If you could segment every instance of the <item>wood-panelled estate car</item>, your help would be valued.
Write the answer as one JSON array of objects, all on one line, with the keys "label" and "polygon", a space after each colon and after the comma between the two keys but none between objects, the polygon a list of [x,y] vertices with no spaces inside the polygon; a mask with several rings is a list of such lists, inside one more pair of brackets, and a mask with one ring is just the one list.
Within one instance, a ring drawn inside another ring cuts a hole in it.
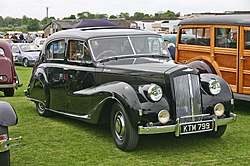
[{"label": "wood-panelled estate car", "polygon": [[153,32],[149,32],[141,30],[114,28],[96,28],[74,29],[57,32],[48,38],[43,47],[38,61],[33,70],[33,74],[26,92],[28,99],[35,102],[38,113],[42,116],[48,116],[52,112],[62,114],[94,124],[101,123],[110,123],[112,136],[117,147],[125,151],[129,151],[136,148],[140,134],[175,133],[176,136],[204,132],[213,137],[219,137],[223,135],[228,124],[236,120],[236,115],[232,113],[233,109],[233,94],[228,84],[220,77],[214,74],[199,74],[198,70],[184,65],[175,64],[169,60],[169,53],[165,44],[160,35]]},{"label": "wood-panelled estate car", "polygon": [[[180,27],[178,33],[176,56],[176,62],[181,63],[185,63],[190,66],[198,68],[201,72],[216,73],[227,81],[231,87],[234,93],[236,98],[250,101],[250,15],[218,15],[216,16],[208,16],[189,18],[180,22]],[[187,34],[194,35],[194,38],[185,40],[182,36]]]}]

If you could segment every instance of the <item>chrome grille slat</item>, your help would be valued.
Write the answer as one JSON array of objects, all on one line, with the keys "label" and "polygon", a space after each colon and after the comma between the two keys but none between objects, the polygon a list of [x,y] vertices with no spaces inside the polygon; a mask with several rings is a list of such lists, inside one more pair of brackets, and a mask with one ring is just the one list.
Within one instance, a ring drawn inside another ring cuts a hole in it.
[{"label": "chrome grille slat", "polygon": [[201,103],[200,84],[198,75],[190,74],[186,74],[188,75],[184,75],[178,76],[173,79],[174,81],[174,93],[176,101],[176,114],[177,118],[185,116],[193,116],[201,113]]}]

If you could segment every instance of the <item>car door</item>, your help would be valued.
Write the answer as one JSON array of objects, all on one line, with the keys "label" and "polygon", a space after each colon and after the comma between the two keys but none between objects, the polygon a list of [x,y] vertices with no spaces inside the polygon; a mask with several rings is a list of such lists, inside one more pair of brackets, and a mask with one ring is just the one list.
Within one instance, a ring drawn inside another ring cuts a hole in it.
[{"label": "car door", "polygon": [[241,27],[240,30],[240,42],[239,61],[239,93],[250,94],[250,56],[250,27]]},{"label": "car door", "polygon": [[46,71],[49,84],[50,104],[50,109],[57,111],[65,111],[65,99],[66,99],[64,90],[66,81],[65,72],[64,67],[65,69],[65,63],[64,65],[65,57],[66,43],[64,39],[60,40],[58,40],[54,41],[49,44],[48,45],[46,49],[47,67],[47,71]]},{"label": "car door", "polygon": [[[95,103],[98,102],[93,96],[89,95],[84,95],[85,92],[92,91],[86,89],[93,87],[95,83],[94,79],[95,67],[91,65],[91,58],[89,49],[87,46],[86,42],[78,40],[69,40],[68,43],[67,60],[68,64],[65,66],[64,70],[66,74],[67,79],[65,85],[65,93],[67,96],[67,102],[65,105],[66,109],[65,107],[66,112],[79,115],[88,115],[95,106]],[[82,90],[83,90],[82,95],[77,95],[74,93],[80,91]]]},{"label": "car door", "polygon": [[238,38],[239,28],[238,26],[220,25],[215,25],[214,28],[214,35],[215,33],[214,40],[214,49],[212,50],[211,51],[215,61],[219,67],[219,72],[220,70],[221,75],[229,84],[234,92],[238,92],[238,67],[239,69],[238,62]]}]

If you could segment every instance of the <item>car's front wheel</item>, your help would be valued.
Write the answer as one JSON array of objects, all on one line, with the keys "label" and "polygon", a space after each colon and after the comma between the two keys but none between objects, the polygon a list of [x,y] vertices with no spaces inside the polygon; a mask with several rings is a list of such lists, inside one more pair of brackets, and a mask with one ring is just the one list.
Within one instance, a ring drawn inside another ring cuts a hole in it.
[{"label": "car's front wheel", "polygon": [[217,131],[212,131],[207,133],[208,136],[214,138],[219,138],[220,137],[225,133],[227,125],[223,125],[225,126],[219,126],[217,127]]},{"label": "car's front wheel", "polygon": [[51,115],[51,112],[47,111],[45,108],[44,104],[40,102],[36,102],[36,108],[39,115],[42,116],[47,117]]},{"label": "car's front wheel", "polygon": [[29,61],[26,57],[23,61],[23,65],[24,67],[28,67],[29,65]]},{"label": "car's front wheel", "polygon": [[139,136],[135,129],[132,126],[129,120],[124,108],[121,104],[115,103],[112,108],[110,124],[111,126],[111,132],[115,143],[118,148],[125,151],[131,151],[135,149],[138,143]]}]

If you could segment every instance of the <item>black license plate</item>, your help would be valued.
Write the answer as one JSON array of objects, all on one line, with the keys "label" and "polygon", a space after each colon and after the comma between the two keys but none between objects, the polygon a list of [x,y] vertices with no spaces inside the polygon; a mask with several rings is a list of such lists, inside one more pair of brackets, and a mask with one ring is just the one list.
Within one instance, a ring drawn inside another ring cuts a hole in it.
[{"label": "black license plate", "polygon": [[208,121],[204,122],[190,123],[181,124],[181,134],[188,134],[202,132],[209,131],[213,130],[212,123],[214,121]]}]

